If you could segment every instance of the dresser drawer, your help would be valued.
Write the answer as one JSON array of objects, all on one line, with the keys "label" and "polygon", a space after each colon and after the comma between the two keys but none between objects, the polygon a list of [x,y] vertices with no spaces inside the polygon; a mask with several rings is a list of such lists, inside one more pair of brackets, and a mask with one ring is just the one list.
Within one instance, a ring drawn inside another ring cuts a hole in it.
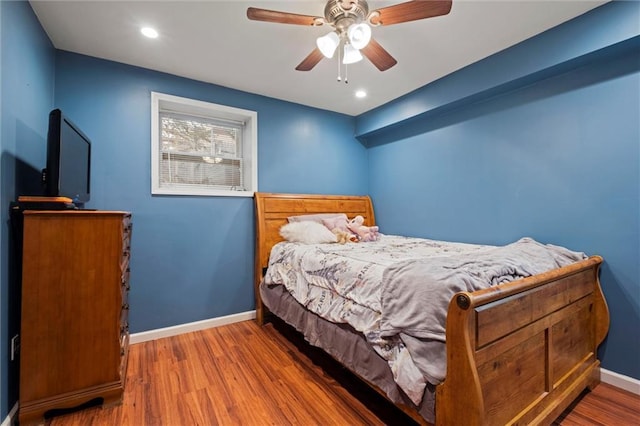
[{"label": "dresser drawer", "polygon": [[122,382],[124,382],[126,377],[126,373],[128,361],[129,341],[129,332],[121,336],[120,343],[120,355],[121,353],[120,362],[120,366],[119,371]]},{"label": "dresser drawer", "polygon": [[129,263],[130,257],[130,247],[125,248],[127,249],[123,248],[121,260],[121,268],[122,270],[126,269],[126,265]]},{"label": "dresser drawer", "polygon": [[122,249],[123,257],[129,258],[130,254],[131,247],[132,226],[133,226],[130,215],[126,215],[123,219]]},{"label": "dresser drawer", "polygon": [[130,270],[127,266],[127,268],[123,273],[121,279],[121,288],[122,304],[128,303],[128,295],[130,288],[129,278],[130,274]]},{"label": "dresser drawer", "polygon": [[129,334],[129,327],[128,320],[127,318],[123,318],[122,320],[121,318],[120,333],[120,337],[122,340],[122,337]]},{"label": "dresser drawer", "polygon": [[129,304],[127,303],[123,303],[120,314],[120,323],[121,327],[124,323],[128,324],[129,310]]}]

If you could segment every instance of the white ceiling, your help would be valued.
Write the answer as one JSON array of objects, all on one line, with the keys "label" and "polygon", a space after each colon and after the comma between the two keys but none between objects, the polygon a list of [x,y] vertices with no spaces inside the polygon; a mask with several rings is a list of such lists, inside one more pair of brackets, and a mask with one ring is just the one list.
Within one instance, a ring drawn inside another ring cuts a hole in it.
[{"label": "white ceiling", "polygon": [[[349,115],[359,115],[463,67],[564,22],[606,2],[601,0],[454,0],[451,12],[445,16],[394,25],[373,28],[373,36],[399,63],[382,73],[366,59],[348,67],[348,84],[336,82],[338,63],[336,57],[322,60],[313,70],[306,72],[295,71],[295,67],[315,48],[315,39],[331,31],[329,27],[311,27],[251,21],[246,18],[246,10],[249,6],[308,15],[323,16],[325,0],[292,1],[236,0],[231,1],[89,0],[81,1],[31,0],[31,6],[56,48],[146,68]],[[139,31],[144,24],[155,27],[161,35],[155,40],[144,38]],[[370,10],[404,1],[381,1],[369,0]],[[355,89],[365,89],[369,95],[363,99],[355,99]]]}]

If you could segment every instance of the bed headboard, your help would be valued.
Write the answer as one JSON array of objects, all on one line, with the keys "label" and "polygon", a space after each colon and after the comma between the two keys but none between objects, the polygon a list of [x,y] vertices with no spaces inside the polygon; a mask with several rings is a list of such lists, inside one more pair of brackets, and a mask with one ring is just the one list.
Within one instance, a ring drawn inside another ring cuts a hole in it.
[{"label": "bed headboard", "polygon": [[263,314],[263,309],[258,287],[262,279],[263,271],[268,265],[270,251],[275,244],[283,240],[279,233],[280,227],[287,223],[288,216],[323,213],[345,213],[350,219],[359,214],[365,218],[365,225],[370,226],[376,225],[371,198],[366,196],[324,195],[268,193],[256,192],[254,196],[256,228],[255,265],[255,281],[256,313],[258,322],[262,324]]}]

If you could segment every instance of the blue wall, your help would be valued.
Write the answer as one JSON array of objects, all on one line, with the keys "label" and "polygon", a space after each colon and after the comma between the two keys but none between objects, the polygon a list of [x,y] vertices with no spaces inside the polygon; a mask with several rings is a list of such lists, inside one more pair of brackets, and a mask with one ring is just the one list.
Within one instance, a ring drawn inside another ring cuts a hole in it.
[{"label": "blue wall", "polygon": [[270,192],[340,193],[368,193],[366,148],[355,139],[352,117],[302,106],[178,77],[58,50],[56,58],[55,102],[92,140],[92,196],[87,208],[132,210],[134,221],[131,268],[130,320],[132,333],[253,310],[254,219],[253,198],[150,196],[150,92],[155,91],[257,111],[258,125],[259,190]]},{"label": "blue wall", "polygon": [[1,154],[0,167],[1,181],[0,214],[0,398],[0,422],[4,419],[17,399],[17,375],[16,362],[10,361],[9,339],[19,332],[19,292],[15,285],[17,271],[13,264],[14,259],[9,249],[13,240],[9,224],[9,203],[19,195],[38,194],[41,189],[39,185],[39,174],[45,160],[47,124],[49,110],[53,104],[54,80],[54,48],[35,17],[28,3],[0,1],[0,148]]},{"label": "blue wall", "polygon": [[[358,117],[358,129],[376,129],[363,139],[370,145],[369,187],[376,209],[376,218],[383,232],[448,240],[495,244],[507,243],[525,236],[592,254],[602,255],[605,260],[600,279],[611,310],[611,329],[600,353],[604,368],[640,379],[640,172],[640,8],[637,2],[608,4],[540,37],[496,55],[437,82],[437,93],[459,90],[460,74],[479,81],[483,69],[494,69],[491,77],[497,86],[483,88],[461,102],[457,99],[437,105],[446,111],[441,114],[431,108],[433,91],[429,86],[368,114]],[[604,48],[600,43],[591,50],[589,34],[573,33],[572,43],[580,39],[583,43],[581,57],[568,55],[564,63],[556,63],[550,70],[537,67],[536,52],[528,50],[530,43],[537,43],[540,53],[565,44],[565,35],[575,28],[611,35],[621,28],[629,28],[629,22],[635,23],[635,33]],[[521,84],[511,83],[512,63],[522,64],[526,55],[533,73],[518,77]],[[417,113],[415,118],[389,124],[379,118],[411,108]]]},{"label": "blue wall", "polygon": [[539,240],[605,256],[601,279],[612,314],[611,331],[601,352],[604,368],[639,379],[640,279],[640,134],[638,20],[640,10],[637,2],[614,2],[359,117],[355,118],[54,49],[26,2],[0,2],[1,57],[0,130],[2,193],[0,240],[0,420],[4,419],[17,398],[12,382],[15,370],[9,360],[8,343],[16,324],[9,247],[8,207],[17,195],[37,192],[34,182],[44,163],[48,111],[60,106],[93,140],[92,199],[87,208],[130,210],[134,215],[131,307],[131,328],[136,332],[251,310],[253,306],[253,200],[245,198],[150,196],[150,90],[258,111],[259,129],[259,187],[260,191],[373,195],[378,220],[384,232],[484,243],[504,243],[528,234]]}]

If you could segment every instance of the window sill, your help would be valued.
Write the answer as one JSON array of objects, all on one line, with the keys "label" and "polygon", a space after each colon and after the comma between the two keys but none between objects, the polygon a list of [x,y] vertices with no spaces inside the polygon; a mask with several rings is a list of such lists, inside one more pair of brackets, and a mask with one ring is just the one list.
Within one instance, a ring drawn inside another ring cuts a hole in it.
[{"label": "window sill", "polygon": [[208,197],[206,196],[215,197],[253,197],[254,193],[253,191],[236,191],[214,190],[203,191],[201,190],[188,190],[184,189],[174,190],[164,188],[162,189],[156,189],[152,191],[152,196],[201,196]]}]

